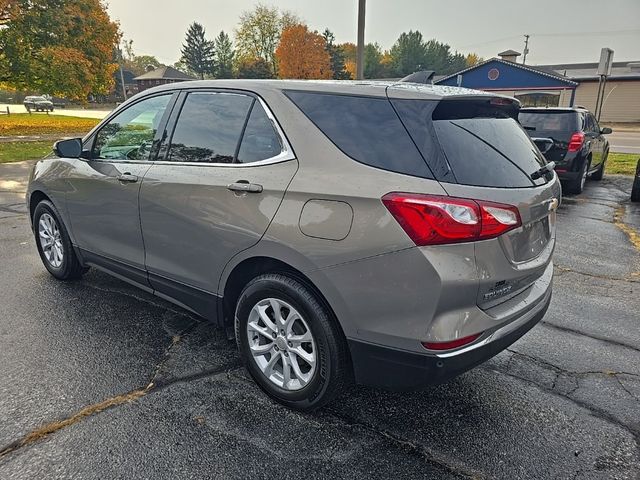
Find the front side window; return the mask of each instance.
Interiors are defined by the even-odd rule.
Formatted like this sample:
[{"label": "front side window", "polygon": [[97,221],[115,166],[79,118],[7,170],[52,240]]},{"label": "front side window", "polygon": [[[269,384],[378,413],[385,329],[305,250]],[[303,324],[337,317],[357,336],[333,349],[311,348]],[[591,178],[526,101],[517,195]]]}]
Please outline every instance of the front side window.
[{"label": "front side window", "polygon": [[167,160],[181,162],[232,163],[237,149],[245,122],[254,99],[246,95],[231,93],[195,92],[188,95],[181,110],[170,144]]},{"label": "front side window", "polygon": [[117,115],[101,128],[97,135],[92,152],[92,158],[97,159],[120,160],[148,160],[156,133],[163,115],[171,97],[171,94],[153,97],[143,100],[131,106]]}]

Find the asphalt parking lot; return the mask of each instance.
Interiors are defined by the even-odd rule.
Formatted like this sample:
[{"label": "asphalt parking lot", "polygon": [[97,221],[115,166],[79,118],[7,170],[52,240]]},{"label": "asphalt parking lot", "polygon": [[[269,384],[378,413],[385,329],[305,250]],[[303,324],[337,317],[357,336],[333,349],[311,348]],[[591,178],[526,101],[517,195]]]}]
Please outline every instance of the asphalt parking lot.
[{"label": "asphalt parking lot", "polygon": [[28,164],[0,164],[0,479],[58,478],[338,478],[605,478],[636,479],[640,477],[640,207],[628,203],[631,179],[612,175],[600,183],[590,182],[582,196],[566,198],[559,211],[554,300],[543,322],[496,358],[449,383],[422,392],[392,393],[360,387],[315,414],[294,413],[268,400],[244,373],[234,347],[218,329],[169,304],[92,269],[80,282],[57,283],[40,264],[22,201]]}]

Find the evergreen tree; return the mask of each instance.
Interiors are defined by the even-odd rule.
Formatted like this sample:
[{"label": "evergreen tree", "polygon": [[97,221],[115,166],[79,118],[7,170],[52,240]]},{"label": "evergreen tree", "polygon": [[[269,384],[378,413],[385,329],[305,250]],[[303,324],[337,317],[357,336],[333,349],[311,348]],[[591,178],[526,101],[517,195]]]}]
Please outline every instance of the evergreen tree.
[{"label": "evergreen tree", "polygon": [[232,78],[233,74],[233,60],[235,53],[233,49],[232,43],[228,35],[223,31],[221,31],[214,41],[214,76],[217,78]]},{"label": "evergreen tree", "polygon": [[351,79],[351,74],[345,69],[345,54],[341,47],[335,44],[335,36],[327,27],[322,35],[325,40],[325,49],[330,57],[330,62],[333,75],[333,79],[344,80]]},{"label": "evergreen tree", "polygon": [[410,31],[401,34],[396,42],[391,49],[390,53],[392,57],[395,71],[397,75],[404,76],[418,71],[427,67],[427,49],[421,33],[418,31]]},{"label": "evergreen tree", "polygon": [[211,74],[213,70],[214,50],[214,43],[205,39],[205,28],[199,23],[195,22],[190,25],[186,35],[186,38],[181,51],[183,60],[189,70],[204,80],[206,74]]},{"label": "evergreen tree", "polygon": [[381,78],[383,68],[381,63],[383,56],[381,49],[378,43],[369,43],[365,45],[364,52],[364,79]]}]

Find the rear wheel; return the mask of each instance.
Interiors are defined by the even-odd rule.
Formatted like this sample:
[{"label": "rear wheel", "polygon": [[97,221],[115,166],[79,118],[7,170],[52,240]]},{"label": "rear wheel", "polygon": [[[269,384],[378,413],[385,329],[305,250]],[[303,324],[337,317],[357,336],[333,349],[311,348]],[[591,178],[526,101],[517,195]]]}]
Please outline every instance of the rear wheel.
[{"label": "rear wheel", "polygon": [[609,152],[607,150],[603,156],[603,160],[599,167],[597,171],[592,174],[590,178],[593,180],[597,181],[601,181],[603,178],[606,166],[606,162],[608,157]]},{"label": "rear wheel", "polygon": [[632,188],[631,197],[631,201],[636,202],[640,202],[640,160],[639,160],[637,165],[636,172]]},{"label": "rear wheel", "polygon": [[259,386],[268,394],[279,402],[291,408],[308,411],[317,409],[331,401],[343,390],[349,379],[350,363],[346,341],[331,315],[311,290],[297,280],[281,274],[266,274],[256,278],[247,285],[241,294],[236,307],[235,320],[236,341],[248,371]]},{"label": "rear wheel", "polygon": [[43,200],[35,207],[33,218],[33,228],[38,252],[45,267],[55,278],[62,280],[68,280],[78,278],[87,270],[80,263],[76,255],[67,232],[54,205],[47,200]]},{"label": "rear wheel", "polygon": [[579,172],[579,175],[574,179],[570,181],[567,185],[568,192],[574,194],[579,194],[583,192],[586,182],[590,161],[588,158],[584,162]]}]

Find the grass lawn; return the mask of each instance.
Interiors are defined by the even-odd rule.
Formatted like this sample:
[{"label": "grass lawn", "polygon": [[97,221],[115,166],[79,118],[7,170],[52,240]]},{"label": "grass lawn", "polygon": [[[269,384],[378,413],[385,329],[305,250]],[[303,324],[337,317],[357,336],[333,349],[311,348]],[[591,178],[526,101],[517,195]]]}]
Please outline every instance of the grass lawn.
[{"label": "grass lawn", "polygon": [[38,141],[36,142],[0,142],[0,163],[14,162],[35,159],[39,159],[51,152],[54,141]]},{"label": "grass lawn", "polygon": [[607,160],[605,173],[614,174],[619,174],[634,175],[636,170],[637,163],[640,158],[640,154],[616,153],[610,152]]},{"label": "grass lawn", "polygon": [[87,132],[92,128],[100,121],[99,119],[75,117],[58,115],[36,114],[28,114],[18,114],[4,115],[0,116],[0,136],[25,135],[52,134],[71,134]]}]

